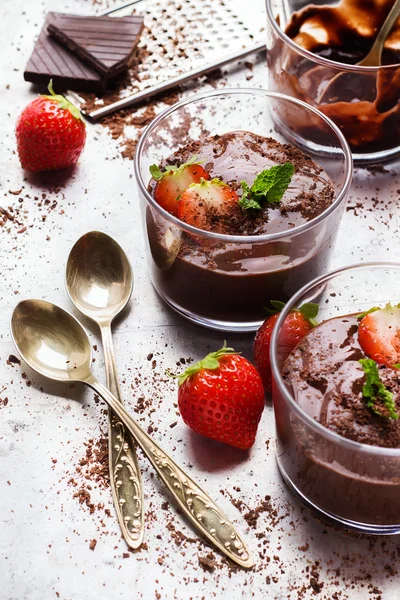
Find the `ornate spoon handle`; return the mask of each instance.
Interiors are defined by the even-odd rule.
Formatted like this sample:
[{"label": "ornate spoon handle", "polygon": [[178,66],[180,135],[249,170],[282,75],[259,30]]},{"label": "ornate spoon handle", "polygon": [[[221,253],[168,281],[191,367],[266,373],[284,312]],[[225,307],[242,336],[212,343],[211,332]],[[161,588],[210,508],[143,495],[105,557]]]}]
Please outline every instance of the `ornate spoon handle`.
[{"label": "ornate spoon handle", "polygon": [[197,529],[231,559],[243,567],[248,568],[252,567],[254,563],[250,552],[234,527],[214,502],[160,447],[134,420],[108,389],[104,386],[91,375],[85,382],[93,388],[107,403],[130,432],[166,485],[180,507]]},{"label": "ornate spoon handle", "polygon": [[[142,543],[144,534],[143,494],[140,471],[137,459],[134,441],[126,430],[125,426],[111,408],[108,413],[108,436],[110,480],[114,504],[123,536],[128,546],[134,549],[139,548]],[[111,324],[107,323],[101,326],[101,333],[104,352],[107,387],[121,404],[121,395],[119,387],[112,341]]]}]

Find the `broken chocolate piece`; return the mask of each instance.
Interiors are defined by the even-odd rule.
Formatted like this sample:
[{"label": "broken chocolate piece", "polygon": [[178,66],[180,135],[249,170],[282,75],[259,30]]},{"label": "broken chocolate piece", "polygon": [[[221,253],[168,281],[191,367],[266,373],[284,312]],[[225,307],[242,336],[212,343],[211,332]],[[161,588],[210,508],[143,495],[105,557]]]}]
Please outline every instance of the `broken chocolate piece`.
[{"label": "broken chocolate piece", "polygon": [[64,48],[57,42],[48,36],[46,32],[49,25],[53,23],[57,23],[61,13],[49,12],[24,72],[24,79],[33,83],[42,84],[47,86],[51,78],[53,81],[53,86],[57,92],[69,89],[69,90],[92,92],[98,95],[102,94],[105,89],[105,81],[100,74],[80,61],[76,56]]},{"label": "broken chocolate piece", "polygon": [[57,21],[49,24],[47,32],[61,44],[76,55],[81,60],[103,76],[107,80],[115,77],[128,69],[134,58],[136,49],[143,27],[143,16],[135,15],[121,17],[97,16],[81,16],[65,14],[58,14]]}]

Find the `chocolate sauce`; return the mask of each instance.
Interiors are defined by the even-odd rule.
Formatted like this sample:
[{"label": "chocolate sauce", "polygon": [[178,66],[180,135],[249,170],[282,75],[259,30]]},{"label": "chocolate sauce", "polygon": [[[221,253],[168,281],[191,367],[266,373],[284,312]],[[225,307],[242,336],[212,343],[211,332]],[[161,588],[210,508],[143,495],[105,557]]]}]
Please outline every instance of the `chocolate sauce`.
[{"label": "chocolate sauce", "polygon": [[332,216],[334,222],[328,230],[326,221],[299,235],[290,230],[313,219],[324,211],[333,202],[334,188],[326,173],[298,148],[247,132],[233,132],[192,143],[176,152],[164,164],[182,164],[195,154],[203,161],[202,166],[214,177],[218,177],[238,189],[242,180],[252,184],[256,175],[264,169],[290,161],[295,167],[295,174],[278,208],[267,208],[256,215],[238,208],[239,216],[232,218],[225,232],[238,235],[272,233],[287,231],[288,235],[279,241],[254,243],[229,243],[198,238],[171,225],[152,208],[147,208],[146,221],[150,251],[153,259],[151,273],[157,292],[179,310],[215,320],[239,322],[261,321],[265,316],[265,308],[271,299],[287,300],[298,289],[327,268],[341,212]]},{"label": "chocolate sauce", "polygon": [[[400,524],[400,458],[354,450],[322,436],[305,425],[297,415],[288,412],[282,397],[275,393],[274,402],[277,422],[278,460],[282,469],[299,491],[312,503],[330,514],[353,522],[376,525]],[[311,331],[302,341],[286,360],[282,369],[282,375],[295,400],[307,414],[327,428],[343,437],[363,444],[385,448],[400,448],[400,420],[388,419],[377,415],[368,408],[362,396],[365,374],[358,360],[366,356],[358,342],[358,320],[354,314],[328,320]],[[380,379],[394,395],[398,411],[400,411],[400,372],[379,365]],[[377,406],[383,414],[385,407]]]},{"label": "chocolate sauce", "polygon": [[[336,68],[314,64],[308,59],[292,52],[289,60],[280,39],[269,51],[269,65],[274,89],[297,97],[317,107],[334,121],[342,130],[352,150],[361,154],[389,150],[397,147],[400,128],[400,21],[393,29],[386,41],[382,57],[382,64],[387,67],[374,72],[348,72],[331,84],[331,79],[341,71]],[[355,64],[367,55],[372,46],[377,33],[393,4],[393,0],[343,0],[336,6],[316,6],[311,4],[293,15],[285,30],[286,34],[300,46],[321,57],[344,64]],[[318,137],[314,131],[319,125],[300,124],[299,129],[314,140]]]},{"label": "chocolate sauce", "polygon": [[[326,427],[347,438],[361,443],[392,448],[400,448],[400,421],[378,416],[368,408],[362,396],[362,388],[365,382],[365,374],[358,360],[366,357],[358,342],[358,321],[356,316],[347,316],[328,320],[311,331],[290,356],[285,363],[282,373],[287,384],[291,389],[296,401],[307,413]],[[400,413],[400,372],[380,365],[379,372],[381,380],[394,395]],[[381,412],[385,412],[384,407],[378,407]]]}]

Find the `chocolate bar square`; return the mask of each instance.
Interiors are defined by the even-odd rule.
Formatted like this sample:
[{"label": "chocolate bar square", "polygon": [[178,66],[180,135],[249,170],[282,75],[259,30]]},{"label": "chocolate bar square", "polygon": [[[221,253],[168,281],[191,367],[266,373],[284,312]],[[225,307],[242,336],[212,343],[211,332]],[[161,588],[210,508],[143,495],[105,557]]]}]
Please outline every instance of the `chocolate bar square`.
[{"label": "chocolate bar square", "polygon": [[68,89],[85,92],[93,92],[100,96],[104,91],[106,86],[104,78],[96,71],[83,63],[74,54],[67,50],[55,40],[47,35],[47,29],[50,24],[56,24],[60,17],[60,13],[49,12],[24,72],[24,79],[30,82],[47,85],[52,78],[55,90],[60,91]]},{"label": "chocolate bar square", "polygon": [[96,16],[80,16],[64,14],[60,14],[56,23],[50,23],[47,30],[49,34],[88,65],[99,73],[107,80],[115,77],[127,70],[133,61],[136,49],[143,27],[143,16],[137,15],[120,17]]}]

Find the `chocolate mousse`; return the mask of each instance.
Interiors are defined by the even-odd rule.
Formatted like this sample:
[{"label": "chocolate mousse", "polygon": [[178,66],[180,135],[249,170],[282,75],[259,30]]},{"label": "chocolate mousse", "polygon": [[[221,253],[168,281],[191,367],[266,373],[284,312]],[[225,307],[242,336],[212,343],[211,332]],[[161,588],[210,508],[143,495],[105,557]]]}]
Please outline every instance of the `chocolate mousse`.
[{"label": "chocolate mousse", "polygon": [[[283,52],[282,41],[278,39],[269,52],[269,63],[274,89],[297,97],[317,107],[337,124],[344,134],[353,152],[361,154],[390,150],[399,145],[398,138],[400,131],[400,23],[397,23],[387,38],[382,55],[382,68],[378,70],[347,72],[338,77],[336,81],[330,82],[340,71],[332,65],[315,63],[299,54]],[[367,55],[381,26],[393,4],[393,0],[373,0],[367,3],[363,0],[342,0],[335,6],[309,4],[292,16],[284,32],[300,46],[318,56],[338,63],[355,65]],[[317,133],[310,131],[309,124],[299,125],[305,135],[315,139]]]},{"label": "chocolate mousse", "polygon": [[[282,369],[282,376],[295,401],[307,414],[326,428],[347,439],[366,445],[389,449],[400,448],[400,371],[375,362],[366,355],[358,339],[360,320],[359,315],[348,315],[328,320],[310,331],[286,360]],[[282,400],[278,395],[275,399],[280,466],[282,470],[306,499],[327,513],[350,522],[373,525],[388,525],[400,523],[400,496],[399,457],[390,457],[384,453],[375,455],[347,447],[322,436],[309,428],[294,414],[289,417],[282,408]],[[364,368],[365,359],[374,366],[382,388],[394,404],[390,413],[378,393],[374,404],[369,402],[365,386],[368,378]]]},{"label": "chocolate mousse", "polygon": [[[237,131],[192,142],[171,155],[160,167],[174,165],[178,167],[195,155],[211,179],[217,178],[242,197],[242,181],[251,186],[259,173],[272,167],[289,163],[293,166],[293,177],[279,202],[265,205],[259,210],[243,210],[238,203],[231,204],[227,215],[223,216],[216,214],[209,224],[209,230],[228,235],[244,236],[249,235],[260,236],[260,242],[218,240],[187,233],[162,217],[154,208],[148,207],[146,214],[148,239],[153,260],[152,277],[154,285],[162,297],[180,311],[223,322],[247,323],[261,321],[266,313],[264,308],[271,299],[286,300],[305,283],[326,269],[333,244],[336,227],[328,232],[324,223],[296,235],[296,228],[313,220],[326,210],[334,201],[334,187],[327,174],[312,159],[297,148],[249,132]],[[284,232],[288,234],[275,241],[265,241],[261,236],[265,234],[278,234]],[[154,193],[156,182],[151,180],[149,190]]]}]

